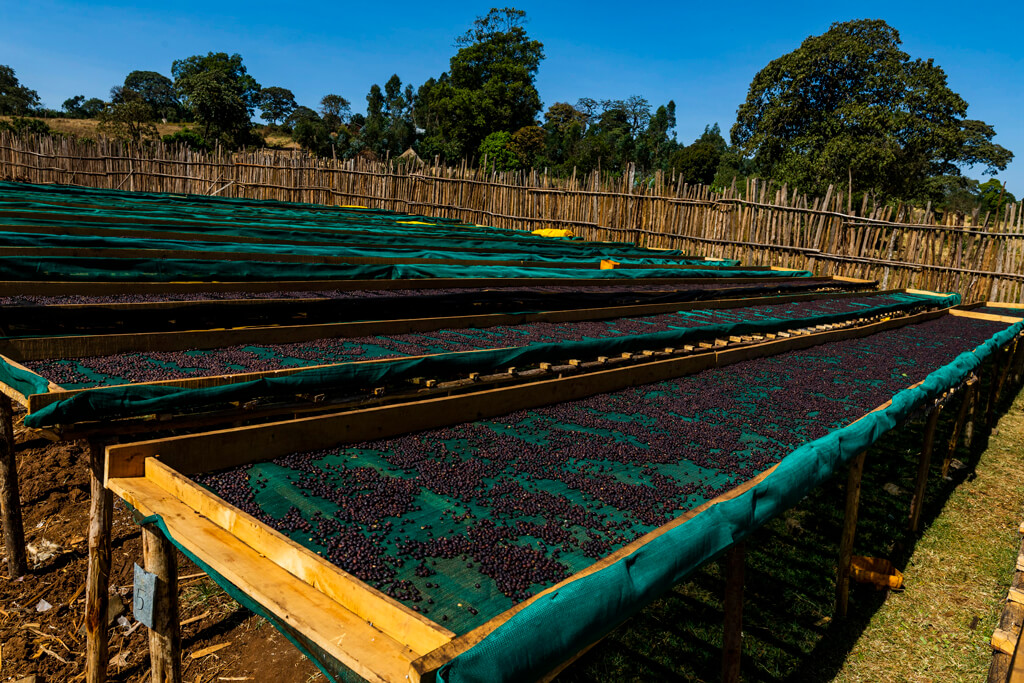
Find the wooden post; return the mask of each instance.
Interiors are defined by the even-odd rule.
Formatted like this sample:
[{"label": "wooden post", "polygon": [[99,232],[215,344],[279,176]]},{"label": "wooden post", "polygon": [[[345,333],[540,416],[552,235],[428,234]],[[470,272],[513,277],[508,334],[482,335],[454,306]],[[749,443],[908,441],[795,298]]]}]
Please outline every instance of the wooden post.
[{"label": "wooden post", "polygon": [[941,469],[941,475],[943,478],[947,477],[953,456],[959,441],[976,395],[976,382],[969,382],[966,392],[962,400]]},{"label": "wooden post", "polygon": [[181,646],[179,625],[177,567],[175,548],[158,529],[145,526],[142,533],[145,569],[157,577],[154,599],[153,625],[149,632],[149,641],[152,683],[181,683],[182,678],[181,661]]},{"label": "wooden post", "polygon": [[85,620],[87,641],[86,648],[86,683],[103,683],[106,679],[108,660],[108,642],[107,619],[109,580],[111,553],[112,493],[103,486],[104,446],[98,442],[90,442],[90,462],[91,500],[88,543],[89,549],[86,595],[86,609]]},{"label": "wooden post", "polygon": [[9,577],[13,579],[26,574],[28,569],[18,479],[16,467],[16,457],[13,430],[13,410],[10,398],[0,393],[0,513],[2,517],[3,539],[6,550]]},{"label": "wooden post", "polygon": [[919,468],[914,497],[911,502],[909,518],[909,527],[912,532],[916,532],[919,528],[920,518],[923,506],[934,443],[934,439],[937,423],[942,410],[941,406],[934,406],[930,413],[925,428],[923,445],[919,463]]},{"label": "wooden post", "polygon": [[846,617],[848,605],[850,565],[858,515],[861,483],[866,457],[866,450],[855,457],[850,467],[847,486],[843,531],[841,539],[836,592],[836,606],[837,616]]},{"label": "wooden post", "polygon": [[730,547],[726,554],[726,584],[724,600],[724,618],[722,679],[723,683],[738,683],[740,679],[740,670],[742,646],[742,620],[745,550],[744,542],[740,542]]}]

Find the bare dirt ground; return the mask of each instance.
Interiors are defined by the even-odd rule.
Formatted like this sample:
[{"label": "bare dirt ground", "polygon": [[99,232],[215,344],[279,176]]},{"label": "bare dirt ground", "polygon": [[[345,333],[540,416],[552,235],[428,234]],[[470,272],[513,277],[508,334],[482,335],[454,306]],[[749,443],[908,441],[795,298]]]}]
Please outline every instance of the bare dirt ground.
[{"label": "bare dirt ground", "polygon": [[[0,681],[17,681],[34,674],[40,683],[84,680],[84,594],[87,548],[86,534],[89,508],[88,452],[85,443],[53,443],[27,435],[18,437],[17,456],[27,540],[30,545],[30,574],[14,581],[6,577],[6,566],[0,573]],[[303,682],[323,680],[318,670],[268,623],[235,603],[184,557],[179,556],[180,594],[185,680],[194,683],[217,681],[260,681]],[[141,533],[124,504],[116,498],[112,533],[110,680],[124,683],[149,680],[147,631],[131,615],[133,564],[141,561]],[[202,655],[203,650],[225,644],[214,653]]]}]

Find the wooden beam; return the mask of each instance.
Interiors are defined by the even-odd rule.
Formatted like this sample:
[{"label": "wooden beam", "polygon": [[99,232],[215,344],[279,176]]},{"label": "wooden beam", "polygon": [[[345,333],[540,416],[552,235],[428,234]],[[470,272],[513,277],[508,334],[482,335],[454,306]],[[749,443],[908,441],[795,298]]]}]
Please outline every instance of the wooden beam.
[{"label": "wooden beam", "polygon": [[968,381],[967,387],[961,401],[956,420],[950,437],[941,469],[941,476],[944,478],[948,476],[951,463],[962,434],[964,430],[968,415],[975,400],[977,389],[977,382]]},{"label": "wooden beam", "polygon": [[862,478],[867,452],[863,451],[855,457],[850,466],[847,484],[843,531],[841,539],[836,590],[836,615],[841,618],[847,616],[848,608],[850,566],[859,508],[859,500]]},{"label": "wooden beam", "polygon": [[976,310],[964,310],[955,308],[950,310],[950,314],[955,316],[983,320],[1012,324],[1020,322],[1021,318],[1008,316],[983,313]]},{"label": "wooden beam", "polygon": [[143,525],[142,530],[145,570],[156,575],[157,580],[153,600],[153,623],[149,631],[149,646],[152,683],[181,683],[182,677],[178,598],[178,568],[175,548],[159,529]]},{"label": "wooden beam", "polygon": [[105,683],[108,661],[108,638],[107,621],[109,581],[111,554],[112,494],[103,484],[103,446],[97,442],[90,442],[90,461],[91,499],[88,544],[88,562],[85,615],[86,639],[86,683]]},{"label": "wooden beam", "polygon": [[16,462],[16,453],[13,429],[13,411],[11,400],[3,394],[0,398],[0,514],[2,518],[3,539],[6,553],[8,576],[12,579],[25,575],[28,571],[23,523]]},{"label": "wooden beam", "polygon": [[726,583],[724,601],[724,617],[722,679],[723,683],[739,683],[741,666],[742,640],[742,622],[745,554],[745,544],[741,542],[732,546],[726,553],[725,562]]},{"label": "wooden beam", "polygon": [[919,461],[919,467],[914,496],[911,502],[909,518],[909,527],[912,532],[918,531],[926,490],[937,423],[942,410],[941,404],[932,408],[928,417],[925,428],[923,445]]}]

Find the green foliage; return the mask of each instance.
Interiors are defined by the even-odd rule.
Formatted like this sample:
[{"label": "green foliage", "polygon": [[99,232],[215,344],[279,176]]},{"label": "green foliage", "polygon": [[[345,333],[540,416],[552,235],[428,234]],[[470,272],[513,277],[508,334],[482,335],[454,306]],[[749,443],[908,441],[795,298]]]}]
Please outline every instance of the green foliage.
[{"label": "green foliage", "polygon": [[78,111],[80,118],[97,118],[107,104],[104,101],[98,98],[88,98],[80,106]]},{"label": "green foliage", "polygon": [[485,164],[484,168],[488,171],[507,171],[516,170],[520,165],[520,160],[512,147],[513,135],[507,132],[499,131],[490,134],[483,140],[478,149],[481,164]]},{"label": "green foliage", "polygon": [[99,115],[99,130],[118,138],[136,142],[146,139],[156,139],[159,135],[153,122],[155,113],[152,107],[140,98],[132,98],[121,102],[108,105]]},{"label": "green foliage", "polygon": [[195,131],[190,129],[183,129],[171,134],[165,135],[161,138],[164,143],[178,145],[183,145],[198,151],[209,151],[209,146],[201,135]]},{"label": "green foliage", "polygon": [[511,8],[495,9],[475,21],[473,27],[455,41],[460,50],[450,60],[450,70],[437,79],[429,79],[419,90],[416,100],[417,123],[427,131],[420,148],[431,156],[437,154],[449,159],[457,159],[476,149],[491,132],[516,130],[533,124],[542,104],[534,81],[543,56],[543,44],[529,38],[524,27],[525,12]]},{"label": "green foliage", "polygon": [[712,126],[706,126],[704,133],[690,145],[678,148],[672,155],[670,159],[670,164],[677,172],[681,174],[686,182],[709,185],[713,183],[728,147],[717,123]]},{"label": "green foliage", "polygon": [[959,165],[984,164],[989,172],[1006,167],[1013,154],[991,141],[995,131],[984,122],[966,120],[967,103],[947,86],[945,72],[930,60],[912,59],[898,48],[901,43],[898,32],[881,20],[859,20],[834,24],[824,35],[808,37],[798,49],[771,62],[755,76],[732,131],[732,142],[753,159],[759,173],[813,193],[821,193],[828,184],[846,184],[852,174],[854,187],[885,197],[909,197],[930,177],[960,174]]},{"label": "green foliage", "polygon": [[982,214],[989,212],[994,214],[1003,212],[1004,207],[1017,201],[1016,197],[1011,193],[1005,190],[1005,185],[993,178],[981,184],[977,188],[980,204]]},{"label": "green foliage", "polygon": [[0,65],[0,115],[27,115],[41,103],[37,92],[22,85],[17,78],[15,72],[12,67],[5,65]]},{"label": "green foliage", "polygon": [[85,97],[82,95],[77,95],[65,100],[62,105],[62,109],[70,118],[80,118],[82,105],[85,101]]},{"label": "green foliage", "polygon": [[203,137],[208,143],[219,142],[232,147],[242,146],[255,142],[251,119],[259,98],[261,87],[247,72],[240,55],[210,52],[206,56],[196,55],[183,60],[176,60],[172,66],[175,88],[187,110],[203,129]]},{"label": "green foliage", "polygon": [[171,79],[157,72],[136,70],[129,73],[126,77],[123,86],[115,86],[111,92],[111,103],[118,104],[133,99],[139,99],[152,109],[156,117],[170,121],[176,121],[181,119],[183,112],[181,104],[178,99]]},{"label": "green foliage", "polygon": [[415,127],[412,117],[412,109],[415,97],[411,83],[403,89],[401,79],[395,74],[386,82],[383,92],[378,85],[374,84],[367,96],[367,115],[364,123],[360,128],[357,147],[359,151],[366,150],[379,157],[399,155],[411,146],[415,139]]},{"label": "green foliage", "polygon": [[521,128],[512,134],[509,146],[516,156],[520,167],[525,168],[535,167],[539,158],[543,155],[545,148],[545,130],[538,126],[534,125]]},{"label": "green foliage", "polygon": [[25,118],[16,116],[8,121],[0,121],[0,131],[7,131],[19,136],[38,135],[52,135],[54,132],[44,121],[33,118]]},{"label": "green foliage", "polygon": [[341,96],[336,94],[328,94],[323,97],[320,102],[320,112],[326,125],[332,128],[336,129],[348,122],[351,115],[351,104],[348,100]]},{"label": "green foliage", "polygon": [[261,90],[259,96],[259,105],[262,112],[261,117],[273,124],[282,119],[286,118],[297,106],[293,93],[284,87],[271,86]]}]

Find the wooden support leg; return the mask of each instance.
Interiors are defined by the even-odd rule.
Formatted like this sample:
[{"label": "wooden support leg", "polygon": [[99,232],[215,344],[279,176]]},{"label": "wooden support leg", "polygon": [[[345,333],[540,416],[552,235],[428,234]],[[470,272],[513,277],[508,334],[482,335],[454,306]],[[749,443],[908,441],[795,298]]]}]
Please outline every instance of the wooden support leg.
[{"label": "wooden support leg", "polygon": [[181,648],[178,605],[177,564],[174,546],[169,541],[159,530],[143,526],[143,548],[145,569],[157,577],[156,591],[154,597],[154,611],[153,626],[149,632],[149,642],[152,678],[152,683],[181,683],[182,678],[181,661]]},{"label": "wooden support leg", "polygon": [[944,478],[948,476],[953,456],[965,426],[971,406],[975,400],[976,390],[976,383],[970,383],[962,400],[948,445],[941,469],[941,476]]},{"label": "wooden support leg", "polygon": [[22,514],[16,465],[16,459],[13,429],[13,410],[10,398],[0,393],[0,513],[2,517],[3,539],[6,550],[9,577],[13,579],[28,573]]},{"label": "wooden support leg", "polygon": [[998,374],[998,380],[995,384],[992,405],[992,410],[997,410],[1003,391],[1008,376],[1016,358],[1015,350],[1007,349],[1003,356],[1002,370]]},{"label": "wooden support leg", "polygon": [[742,621],[745,551],[745,545],[741,542],[731,547],[726,553],[726,588],[724,600],[724,623],[723,646],[722,679],[723,683],[738,683],[740,679],[740,670],[742,646]]},{"label": "wooden support leg", "polygon": [[932,409],[929,415],[925,429],[923,445],[919,463],[919,468],[914,497],[911,502],[909,518],[909,527],[912,532],[918,531],[923,505],[934,442],[934,438],[937,424],[942,408],[938,406]]},{"label": "wooden support leg", "polygon": [[101,443],[90,442],[91,501],[88,544],[89,550],[86,595],[86,611],[85,620],[87,640],[86,653],[86,683],[103,683],[106,679],[108,659],[108,642],[107,619],[109,580],[111,553],[112,493],[103,486],[103,464],[104,448]]},{"label": "wooden support leg", "polygon": [[838,617],[846,617],[848,604],[850,566],[859,508],[859,498],[861,487],[861,483],[866,457],[866,450],[857,455],[851,464],[848,478],[843,531],[841,539],[836,594],[836,612]]}]

